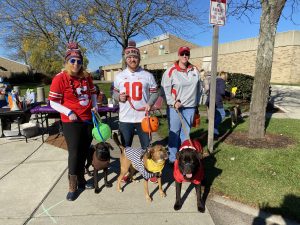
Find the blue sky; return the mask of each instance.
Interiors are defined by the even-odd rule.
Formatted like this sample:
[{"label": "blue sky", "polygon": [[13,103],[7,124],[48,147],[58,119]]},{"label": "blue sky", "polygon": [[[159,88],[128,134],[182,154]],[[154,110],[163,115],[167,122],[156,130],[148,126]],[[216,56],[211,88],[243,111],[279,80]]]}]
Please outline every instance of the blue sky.
[{"label": "blue sky", "polygon": [[[251,16],[251,24],[247,18],[243,18],[238,20],[232,17],[228,17],[225,26],[220,27],[219,32],[219,43],[224,43],[244,39],[256,37],[259,35],[259,27],[260,11],[258,11]],[[107,50],[107,54],[102,56],[100,55],[90,55],[89,57],[90,61],[89,68],[94,70],[98,68],[98,66],[103,65],[107,65],[120,62],[121,56],[121,48],[116,44],[111,44],[109,50]],[[193,37],[184,39],[201,46],[210,46],[212,43],[212,37],[213,29],[211,26],[206,32],[202,32],[200,27],[193,26],[192,29]],[[288,19],[286,19],[282,16],[280,20],[278,25],[277,32],[283,32],[293,30],[300,30],[300,20],[298,19],[299,26],[294,24]],[[286,6],[284,10],[282,15],[287,16],[288,16],[290,11],[290,7]],[[133,39],[137,42],[145,40],[145,37],[138,37]],[[300,18],[300,14],[299,10],[295,13],[293,18]],[[209,19],[207,14],[207,23],[209,26]],[[191,32],[190,30],[187,32]]]},{"label": "blue sky", "polygon": [[[259,23],[260,11],[258,11],[251,16],[251,24],[246,18],[238,19],[232,17],[228,17],[225,26],[220,27],[219,34],[219,43],[224,43],[244,39],[256,37],[259,35]],[[97,69],[98,67],[103,65],[107,65],[119,62],[121,57],[121,48],[115,43],[111,43],[107,45],[105,53],[101,55],[89,53],[88,58],[90,62],[87,68],[93,71]],[[186,32],[192,33],[191,37],[185,39],[191,42],[201,46],[210,46],[212,42],[212,33],[213,29],[211,27],[204,32],[199,27],[193,26]],[[293,30],[300,30],[300,20],[296,21],[299,25],[294,24],[288,19],[281,17],[278,27],[277,32],[283,32]],[[287,6],[284,10],[283,15],[287,16],[289,14],[290,8]],[[0,56],[6,56],[5,51],[1,45],[0,48]],[[145,40],[145,37],[137,37],[133,39],[137,42]],[[299,10],[294,14],[294,18],[300,18],[300,14]],[[153,37],[162,34],[160,33],[156,33]],[[208,17],[207,15],[207,24],[209,24]],[[195,9],[197,10],[197,5],[195,5]],[[203,10],[203,3],[201,6]],[[207,3],[207,7],[209,7]]]}]

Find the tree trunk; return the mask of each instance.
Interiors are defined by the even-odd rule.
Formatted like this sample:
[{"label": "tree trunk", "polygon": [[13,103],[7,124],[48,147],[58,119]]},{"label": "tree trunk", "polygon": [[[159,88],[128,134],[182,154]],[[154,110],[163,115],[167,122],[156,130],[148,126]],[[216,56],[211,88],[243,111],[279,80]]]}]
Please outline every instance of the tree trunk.
[{"label": "tree trunk", "polygon": [[125,69],[127,65],[126,64],[125,54],[125,50],[128,45],[128,38],[124,38],[123,36],[122,41],[122,70],[123,70]]},{"label": "tree trunk", "polygon": [[283,8],[285,4],[286,0],[275,1],[261,0],[262,8],[262,15],[260,21],[260,33],[259,37],[257,53],[256,66],[250,108],[250,122],[249,129],[248,138],[253,139],[259,139],[264,138],[265,134],[265,121],[266,109],[269,92],[269,88],[271,76],[273,58],[274,48],[275,39],[278,21],[280,17]]},{"label": "tree trunk", "polygon": [[122,69],[123,71],[126,67],[126,63],[125,54],[125,49],[122,49]]}]

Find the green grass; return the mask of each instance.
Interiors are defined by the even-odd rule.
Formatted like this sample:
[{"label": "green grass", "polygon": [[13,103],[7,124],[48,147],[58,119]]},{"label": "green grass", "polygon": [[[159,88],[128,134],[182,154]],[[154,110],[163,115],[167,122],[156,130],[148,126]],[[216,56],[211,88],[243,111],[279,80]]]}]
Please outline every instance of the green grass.
[{"label": "green grass", "polygon": [[111,97],[110,91],[111,85],[111,83],[99,83],[98,81],[97,85],[99,86],[100,90],[104,92],[104,93],[108,98]]},{"label": "green grass", "polygon": [[[267,132],[285,135],[295,139],[295,145],[279,149],[251,149],[243,147],[239,147],[222,143],[217,143],[215,158],[209,157],[205,159],[205,163],[206,175],[208,182],[212,184],[212,192],[227,196],[232,199],[275,213],[300,221],[300,144],[300,120],[286,119],[276,119],[272,118],[267,128]],[[201,125],[199,129],[192,129],[191,134],[192,138],[199,137],[201,133],[207,131],[207,124],[204,122],[206,118],[203,117]],[[167,121],[163,120],[160,127],[160,133],[161,137],[168,137]],[[249,124],[248,118],[244,123],[240,124],[236,127],[235,131],[247,131]],[[228,118],[221,126],[223,132],[229,127]],[[202,141],[205,148],[206,139]]]},{"label": "green grass", "polygon": [[[33,89],[36,93],[36,88],[39,87],[44,87],[45,91],[45,96],[48,96],[50,85],[46,85],[34,83],[22,83],[24,84],[19,84],[15,86],[20,86],[20,93],[21,91],[20,96],[25,95],[27,89]],[[12,86],[14,86],[13,83]]]}]

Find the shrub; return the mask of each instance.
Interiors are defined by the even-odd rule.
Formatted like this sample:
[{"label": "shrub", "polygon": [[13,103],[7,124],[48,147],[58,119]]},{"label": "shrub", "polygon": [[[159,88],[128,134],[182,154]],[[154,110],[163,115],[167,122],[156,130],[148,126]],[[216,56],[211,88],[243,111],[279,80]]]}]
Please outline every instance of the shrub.
[{"label": "shrub", "polygon": [[52,78],[48,75],[41,73],[37,73],[35,74],[34,75],[34,82],[38,83],[42,83],[46,85],[51,84],[52,80]]},{"label": "shrub", "polygon": [[34,83],[42,83],[46,85],[51,84],[52,80],[53,79],[49,76],[41,73],[34,73],[36,74],[31,73],[27,73],[21,72],[23,73],[13,73],[10,78],[6,78],[4,81],[15,85],[15,84]]},{"label": "shrub", "polygon": [[24,72],[21,72],[17,73],[12,73],[12,74],[7,80],[9,83],[14,84],[19,84],[33,82],[34,80],[34,79],[33,75],[29,73],[29,74]]},{"label": "shrub", "polygon": [[45,85],[50,85],[52,82],[52,78],[48,76],[45,75],[43,79],[42,78],[42,83]]},{"label": "shrub", "polygon": [[230,91],[232,87],[237,87],[236,98],[245,100],[249,101],[251,100],[252,90],[253,85],[254,77],[249,75],[238,73],[228,73],[228,77],[226,85],[226,89]]},{"label": "shrub", "polygon": [[154,70],[146,70],[153,74],[154,77],[156,81],[158,86],[160,86],[162,77],[164,72],[165,72],[165,69],[158,69]]}]

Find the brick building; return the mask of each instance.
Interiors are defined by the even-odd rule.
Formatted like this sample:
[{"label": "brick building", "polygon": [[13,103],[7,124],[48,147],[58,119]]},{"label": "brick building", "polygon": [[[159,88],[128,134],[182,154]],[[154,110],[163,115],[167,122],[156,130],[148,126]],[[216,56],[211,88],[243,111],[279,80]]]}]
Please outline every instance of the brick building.
[{"label": "brick building", "polygon": [[[191,49],[191,56],[190,61],[199,68],[203,68],[209,71],[212,51],[211,46],[201,47],[181,39],[173,35],[168,34],[164,34],[149,40],[137,43],[137,47],[141,50],[141,66],[148,69],[165,69],[177,60],[177,49],[181,46],[189,46]],[[300,83],[300,31],[289,31],[276,34],[273,62],[271,82],[276,83],[285,83],[287,84]],[[242,73],[250,75],[254,75],[258,42],[258,38],[251,38],[222,44],[219,44],[218,57],[218,71],[222,70],[227,72]],[[121,63],[101,67],[104,72],[105,80],[113,81],[115,76],[121,68]]]},{"label": "brick building", "polygon": [[[200,46],[179,38],[171,34],[167,33],[154,37],[154,38],[137,43],[137,48],[139,48],[141,56],[141,65],[146,68],[152,69],[154,65],[148,64],[149,60],[155,59],[158,57],[168,55],[173,53],[177,53],[179,47],[183,46],[187,46],[192,49],[199,48]],[[122,67],[121,63],[118,64],[115,64],[107,66],[103,66],[101,69],[105,72],[104,73],[105,80],[109,81],[113,81],[115,76],[119,71]],[[160,64],[157,68],[161,68]]]},{"label": "brick building", "polygon": [[27,74],[30,72],[30,68],[29,66],[19,62],[15,61],[2,57],[0,57],[0,77],[8,77],[8,78],[14,73],[21,73],[23,72]]}]

